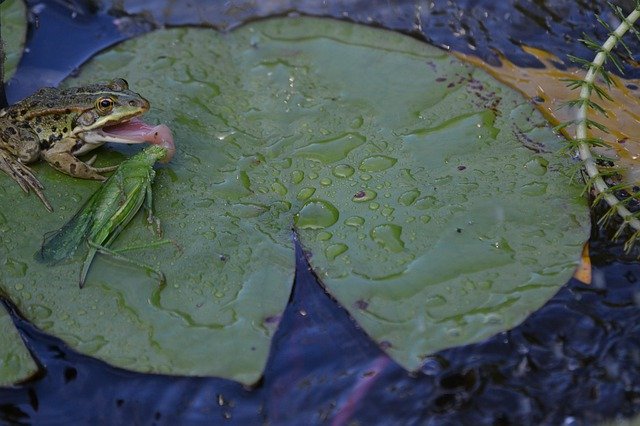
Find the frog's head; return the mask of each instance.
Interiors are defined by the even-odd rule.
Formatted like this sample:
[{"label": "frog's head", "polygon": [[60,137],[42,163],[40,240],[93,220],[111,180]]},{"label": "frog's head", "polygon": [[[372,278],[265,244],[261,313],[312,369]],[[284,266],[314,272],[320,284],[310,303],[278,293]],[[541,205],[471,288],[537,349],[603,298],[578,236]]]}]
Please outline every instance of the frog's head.
[{"label": "frog's head", "polygon": [[76,118],[73,133],[85,142],[85,146],[79,148],[76,152],[78,155],[106,142],[125,143],[142,143],[147,142],[163,146],[169,150],[168,160],[175,151],[173,144],[173,137],[169,128],[164,125],[150,126],[137,117],[148,111],[150,106],[146,99],[129,89],[125,79],[115,79],[109,82],[91,85],[89,89],[85,86],[84,90],[91,94],[93,102],[92,107],[83,111]]},{"label": "frog's head", "polygon": [[135,137],[129,138],[124,135],[112,135],[107,128],[126,123],[148,111],[150,106],[146,99],[129,89],[128,84],[125,79],[115,79],[109,82],[93,84],[82,88],[84,91],[83,95],[88,96],[86,108],[76,117],[72,132],[87,143],[100,144],[107,142],[134,143],[138,142]]}]

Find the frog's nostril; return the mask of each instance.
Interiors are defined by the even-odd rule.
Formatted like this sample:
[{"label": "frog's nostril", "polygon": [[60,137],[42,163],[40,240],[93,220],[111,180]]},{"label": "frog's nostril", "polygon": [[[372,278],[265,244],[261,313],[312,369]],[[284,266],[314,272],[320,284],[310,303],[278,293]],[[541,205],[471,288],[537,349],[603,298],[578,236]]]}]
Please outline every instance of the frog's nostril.
[{"label": "frog's nostril", "polygon": [[130,106],[135,107],[137,107],[145,109],[149,109],[150,105],[148,101],[144,99],[136,100],[137,99],[133,99],[128,102]]}]

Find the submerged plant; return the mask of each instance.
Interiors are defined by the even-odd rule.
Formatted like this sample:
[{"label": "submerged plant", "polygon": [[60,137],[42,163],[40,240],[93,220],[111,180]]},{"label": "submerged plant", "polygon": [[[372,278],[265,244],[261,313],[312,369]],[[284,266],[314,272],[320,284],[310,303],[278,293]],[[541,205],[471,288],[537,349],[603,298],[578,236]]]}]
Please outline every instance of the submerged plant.
[{"label": "submerged plant", "polygon": [[578,99],[567,102],[569,106],[578,107],[575,119],[561,124],[556,129],[561,129],[573,124],[575,128],[575,137],[569,140],[569,150],[577,154],[582,162],[586,176],[586,191],[593,190],[595,194],[594,205],[604,200],[610,208],[598,222],[602,225],[617,214],[623,221],[614,236],[614,240],[622,235],[626,228],[630,228],[632,233],[625,242],[625,250],[629,252],[640,236],[640,212],[629,211],[630,206],[640,198],[640,194],[633,184],[621,183],[612,186],[605,182],[605,178],[618,176],[619,170],[611,166],[611,160],[601,155],[591,153],[593,148],[607,145],[600,137],[593,137],[589,131],[594,128],[608,133],[607,126],[587,116],[591,112],[607,116],[607,111],[591,97],[594,93],[598,99],[612,100],[603,84],[608,88],[614,82],[605,67],[607,63],[612,64],[621,74],[623,70],[621,60],[613,50],[620,44],[631,56],[631,51],[622,39],[625,34],[630,31],[640,40],[640,35],[634,26],[640,15],[640,0],[636,0],[636,6],[630,14],[625,15],[620,7],[610,4],[621,23],[614,29],[598,16],[598,21],[608,30],[609,38],[601,44],[585,36],[583,43],[597,53],[591,62],[571,55],[571,60],[581,65],[587,72],[583,79],[567,79],[569,87],[580,90]]}]

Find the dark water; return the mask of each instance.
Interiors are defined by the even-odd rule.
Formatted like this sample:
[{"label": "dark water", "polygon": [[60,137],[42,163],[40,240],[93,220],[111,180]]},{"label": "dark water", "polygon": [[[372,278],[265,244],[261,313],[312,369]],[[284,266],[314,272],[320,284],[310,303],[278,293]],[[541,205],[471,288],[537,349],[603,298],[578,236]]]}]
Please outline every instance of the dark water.
[{"label": "dark water", "polygon": [[[475,55],[492,64],[499,64],[499,52],[516,64],[522,66],[543,66],[536,58],[520,49],[521,45],[531,46],[551,52],[567,63],[567,54],[590,59],[595,55],[578,40],[586,35],[596,40],[605,40],[607,31],[593,18],[598,13],[604,21],[615,28],[619,20],[605,1],[601,0],[373,0],[246,0],[224,1],[174,0],[26,0],[31,10],[32,29],[29,42],[30,51],[24,55],[19,74],[7,89],[10,104],[45,86],[54,86],[96,52],[117,42],[157,27],[179,25],[201,25],[226,30],[256,19],[293,13],[332,17],[400,31],[444,48]],[[626,77],[640,78],[640,71],[631,61],[623,63]],[[628,36],[625,40],[632,52],[640,52],[640,41]],[[634,5],[633,0],[612,1],[627,11]],[[638,61],[638,53],[632,58],[622,50],[623,57]]]},{"label": "dark water", "polygon": [[[514,329],[477,344],[442,351],[427,360],[420,373],[409,375],[382,353],[320,285],[298,248],[296,278],[293,293],[275,336],[263,380],[252,389],[223,379],[145,375],[112,368],[100,361],[75,353],[59,340],[43,334],[13,312],[17,326],[43,368],[38,378],[14,388],[0,388],[0,423],[19,424],[302,424],[392,424],[585,425],[640,413],[640,269],[635,257],[624,255],[619,244],[610,244],[611,230],[594,230],[591,242],[594,282],[590,287],[571,279],[547,304]],[[562,58],[567,53],[591,57],[576,41],[583,31],[601,39],[604,33],[592,21],[593,11],[602,11],[604,19],[614,20],[601,1],[446,1],[424,2],[392,1],[245,1],[223,2],[170,1],[155,2],[123,1],[117,8],[106,3],[52,1],[30,1],[32,25],[28,49],[17,75],[7,91],[12,102],[43,85],[54,85],[97,51],[116,42],[161,25],[197,24],[229,29],[251,19],[293,12],[336,17],[404,31],[437,44],[495,61],[497,50],[520,65],[539,65],[517,46],[522,43],[549,50]]]}]

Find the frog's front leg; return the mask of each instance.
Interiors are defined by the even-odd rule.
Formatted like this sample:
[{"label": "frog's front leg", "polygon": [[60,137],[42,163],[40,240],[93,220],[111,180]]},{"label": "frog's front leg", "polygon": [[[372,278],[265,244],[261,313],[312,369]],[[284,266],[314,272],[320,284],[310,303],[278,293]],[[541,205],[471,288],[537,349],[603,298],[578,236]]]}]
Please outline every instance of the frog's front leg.
[{"label": "frog's front leg", "polygon": [[106,167],[102,168],[95,168],[74,156],[72,152],[76,144],[76,140],[71,138],[67,138],[56,142],[53,146],[42,153],[43,159],[57,170],[71,176],[86,179],[91,179],[103,181],[107,178],[100,173],[109,172],[115,170],[117,166]]}]

